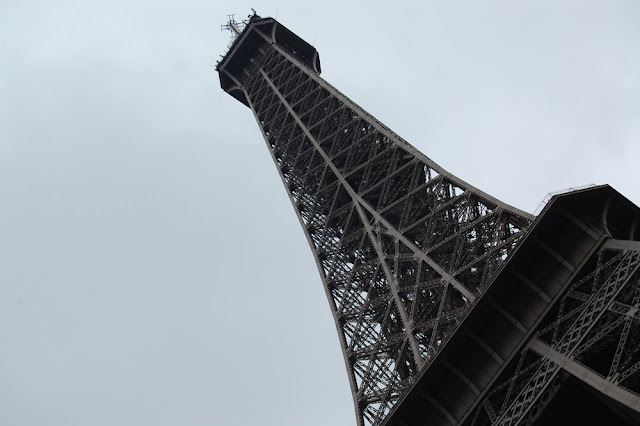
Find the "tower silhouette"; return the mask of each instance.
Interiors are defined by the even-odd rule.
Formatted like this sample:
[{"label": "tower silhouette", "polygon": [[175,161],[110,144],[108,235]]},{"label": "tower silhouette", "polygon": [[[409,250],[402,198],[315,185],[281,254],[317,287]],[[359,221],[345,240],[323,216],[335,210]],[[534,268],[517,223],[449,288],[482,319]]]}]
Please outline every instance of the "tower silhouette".
[{"label": "tower silhouette", "polygon": [[640,361],[639,340],[640,276],[639,209],[607,185],[555,196],[538,217],[516,209],[469,185],[433,162],[320,77],[319,52],[274,19],[254,15],[244,23],[228,22],[236,37],[217,67],[222,88],[253,112],[313,252],[339,334],[359,424],[536,424],[580,411],[589,418],[631,422],[640,420]]}]

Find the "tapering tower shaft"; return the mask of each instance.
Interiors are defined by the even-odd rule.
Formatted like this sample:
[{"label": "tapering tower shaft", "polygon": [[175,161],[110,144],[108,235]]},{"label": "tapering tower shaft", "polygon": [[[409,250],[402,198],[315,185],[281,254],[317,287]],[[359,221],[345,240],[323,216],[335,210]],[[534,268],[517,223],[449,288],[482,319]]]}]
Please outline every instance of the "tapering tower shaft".
[{"label": "tapering tower shaft", "polygon": [[379,424],[459,321],[473,300],[481,294],[497,268],[507,257],[533,217],[482,192],[444,170],[378,121],[320,77],[320,63],[317,51],[275,20],[253,15],[218,66],[222,88],[250,108],[253,112],[312,249],[338,330],[350,381],[359,424]]}]

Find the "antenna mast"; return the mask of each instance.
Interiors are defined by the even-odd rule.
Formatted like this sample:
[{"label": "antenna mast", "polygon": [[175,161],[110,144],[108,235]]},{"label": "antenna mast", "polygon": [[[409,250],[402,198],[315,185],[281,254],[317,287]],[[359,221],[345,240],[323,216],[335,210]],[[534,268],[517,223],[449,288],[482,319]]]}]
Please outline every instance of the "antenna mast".
[{"label": "antenna mast", "polygon": [[[242,32],[253,18],[259,18],[254,8],[250,8],[254,15],[249,15],[247,20],[237,21],[234,14],[227,15],[227,24],[221,24],[221,31],[230,31],[231,35],[231,39],[227,47],[227,51],[229,50],[235,41]],[[217,62],[216,69],[219,64],[219,62]],[[225,57],[222,54],[221,57]]]},{"label": "antenna mast", "polygon": [[232,14],[228,16],[228,20],[226,24],[221,25],[221,30],[223,31],[227,30],[231,32],[232,39],[235,39],[242,31],[245,25],[244,22],[240,22],[235,20],[235,16],[236,15]]}]

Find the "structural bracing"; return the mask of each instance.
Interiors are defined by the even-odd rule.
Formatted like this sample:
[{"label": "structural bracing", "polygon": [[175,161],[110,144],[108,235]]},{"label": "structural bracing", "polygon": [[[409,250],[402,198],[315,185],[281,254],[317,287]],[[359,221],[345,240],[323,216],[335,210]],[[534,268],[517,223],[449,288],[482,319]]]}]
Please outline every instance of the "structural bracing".
[{"label": "structural bracing", "polygon": [[[619,342],[603,378],[584,381],[590,386],[627,383],[637,370],[634,346],[637,330],[638,248],[611,244],[605,248],[577,247],[583,251],[598,250],[597,260],[589,262],[589,274],[580,272],[552,295],[544,294],[530,328],[512,336],[510,357],[502,358],[490,379],[474,379],[466,371],[476,367],[491,370],[491,366],[475,365],[475,360],[442,359],[441,350],[457,337],[460,326],[482,303],[493,303],[499,318],[516,318],[497,301],[484,302],[515,250],[533,237],[529,232],[535,217],[508,205],[467,184],[433,162],[321,78],[318,51],[273,19],[254,15],[242,25],[228,24],[237,35],[218,67],[222,88],[252,110],[312,249],[339,333],[359,424],[414,424],[412,418],[443,418],[446,425],[466,421],[472,424],[526,424],[543,410],[566,379],[565,372],[588,368],[582,362],[613,332]],[[475,394],[452,415],[443,399],[424,390],[423,383],[437,362],[448,369]],[[476,339],[478,347],[501,346],[482,335]],[[415,406],[426,412],[414,414],[401,409]],[[594,241],[604,242],[604,230]]]}]

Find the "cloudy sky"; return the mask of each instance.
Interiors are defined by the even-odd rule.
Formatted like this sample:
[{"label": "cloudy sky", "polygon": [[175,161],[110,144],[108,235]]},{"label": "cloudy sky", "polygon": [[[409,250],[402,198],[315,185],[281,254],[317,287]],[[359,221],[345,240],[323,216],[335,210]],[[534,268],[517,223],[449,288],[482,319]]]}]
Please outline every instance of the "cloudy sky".
[{"label": "cloudy sky", "polygon": [[272,16],[319,49],[325,78],[448,171],[516,207],[533,212],[547,193],[593,183],[609,183],[638,205],[640,197],[640,4],[636,1],[423,1],[418,7],[411,2],[327,1],[313,3],[174,0],[48,1],[2,0],[0,4],[0,424],[14,426],[354,425],[355,416],[337,336],[313,258],[250,110],[221,91],[213,65],[226,48],[229,36],[219,31],[227,14],[248,15],[252,6],[263,16]]}]

